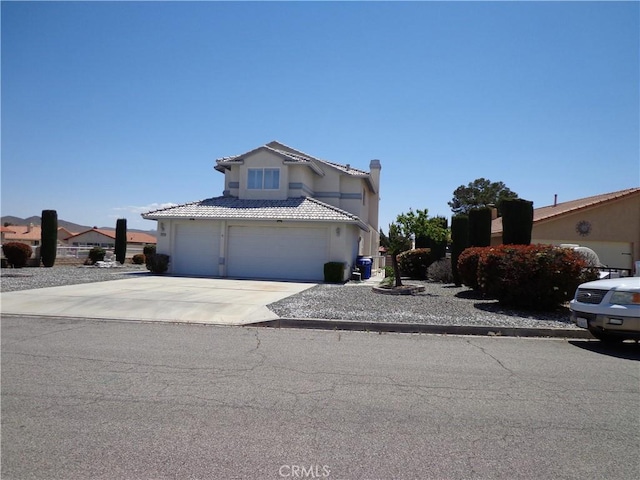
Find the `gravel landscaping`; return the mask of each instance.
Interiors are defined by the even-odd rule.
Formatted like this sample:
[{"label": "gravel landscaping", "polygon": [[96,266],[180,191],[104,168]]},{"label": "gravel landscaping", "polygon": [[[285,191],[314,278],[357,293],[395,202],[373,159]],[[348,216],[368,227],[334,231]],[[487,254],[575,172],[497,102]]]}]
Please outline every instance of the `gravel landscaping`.
[{"label": "gravel landscaping", "polygon": [[[437,283],[415,281],[411,280],[404,283],[424,286],[426,291],[413,295],[392,296],[373,293],[371,284],[357,283],[348,283],[344,285],[320,284],[300,293],[269,305],[270,309],[282,318],[300,318],[402,323],[419,323],[435,325],[471,326],[490,326],[524,328],[577,328],[570,322],[568,308],[564,307],[552,312],[527,312],[503,309],[496,301],[483,299],[467,288]],[[2,269],[0,273],[0,291],[5,292],[114,280],[149,274],[144,265],[126,265],[117,267],[107,268],[79,266],[57,266],[49,268]]]},{"label": "gravel landscaping", "polygon": [[473,291],[465,287],[410,280],[405,283],[425,286],[425,291],[414,295],[405,295],[393,296],[374,293],[371,285],[350,283],[343,285],[319,285],[301,293],[269,305],[269,308],[282,318],[309,318],[380,322],[407,323],[418,323],[434,325],[475,326],[492,326],[522,328],[578,328],[570,322],[568,308],[564,307],[552,312],[527,312],[503,309],[496,301],[482,299]]},{"label": "gravel landscaping", "polygon": [[106,268],[91,266],[55,266],[50,268],[38,267],[29,267],[18,269],[5,268],[0,271],[0,291],[6,292],[78,284],[98,282],[127,278],[134,274],[141,274],[147,272],[146,267],[142,265],[125,264],[121,266]]}]

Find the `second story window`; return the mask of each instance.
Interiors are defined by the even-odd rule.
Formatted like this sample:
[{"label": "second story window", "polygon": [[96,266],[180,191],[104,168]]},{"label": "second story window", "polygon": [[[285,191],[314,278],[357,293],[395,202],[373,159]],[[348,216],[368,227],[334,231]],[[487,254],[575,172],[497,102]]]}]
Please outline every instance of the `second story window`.
[{"label": "second story window", "polygon": [[248,178],[247,189],[256,189],[275,190],[279,189],[279,178],[280,170],[276,168],[263,168],[258,169],[250,168],[248,171]]}]

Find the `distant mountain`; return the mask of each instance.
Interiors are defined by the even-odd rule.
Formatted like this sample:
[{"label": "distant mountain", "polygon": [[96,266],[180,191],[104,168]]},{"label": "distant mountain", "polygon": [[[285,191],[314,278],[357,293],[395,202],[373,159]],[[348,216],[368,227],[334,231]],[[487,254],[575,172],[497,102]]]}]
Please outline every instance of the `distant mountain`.
[{"label": "distant mountain", "polygon": [[[27,218],[23,218],[12,216],[2,216],[0,220],[1,225],[9,224],[14,225],[27,225],[32,224],[37,225],[41,225],[41,216],[32,216]],[[93,226],[82,225],[60,219],[58,219],[58,226],[66,229],[71,232],[78,233],[91,229]],[[149,233],[155,236],[156,230],[150,230],[130,229],[126,229],[131,232]],[[113,226],[111,227],[97,227],[101,229],[116,230]]]}]

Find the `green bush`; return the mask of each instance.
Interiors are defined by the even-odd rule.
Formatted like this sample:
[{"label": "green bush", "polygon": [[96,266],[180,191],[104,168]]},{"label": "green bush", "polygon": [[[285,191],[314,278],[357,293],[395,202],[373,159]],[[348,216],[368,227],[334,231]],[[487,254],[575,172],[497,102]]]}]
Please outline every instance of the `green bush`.
[{"label": "green bush", "polygon": [[427,268],[434,262],[431,253],[431,249],[425,248],[420,248],[403,252],[397,256],[400,271],[402,275],[414,279],[427,279]]},{"label": "green bush", "polygon": [[3,252],[8,264],[14,268],[21,268],[25,267],[30,257],[32,256],[33,252],[32,248],[28,245],[18,242],[9,242],[2,245]]},{"label": "green bush", "polygon": [[156,274],[161,274],[165,273],[168,269],[170,259],[169,255],[156,253],[152,255],[146,255],[146,265],[147,269]]},{"label": "green bush", "polygon": [[58,219],[56,210],[43,210],[41,216],[41,242],[40,255],[42,263],[44,267],[53,267],[56,260],[58,239],[57,240],[58,230]]},{"label": "green bush", "polygon": [[145,255],[143,254],[135,254],[132,258],[132,262],[133,264],[140,265],[145,264]]},{"label": "green bush", "polygon": [[553,309],[572,298],[579,284],[597,278],[597,270],[587,267],[587,263],[581,255],[571,249],[555,247],[551,245],[499,245],[501,246],[481,248],[478,256],[477,279],[480,291],[487,297],[495,298],[504,306],[536,310],[548,310]]},{"label": "green bush", "polygon": [[104,248],[95,246],[91,249],[88,254],[88,257],[91,264],[95,264],[99,261],[103,261],[105,257],[106,253],[106,251]]},{"label": "green bush", "polygon": [[345,263],[341,262],[328,262],[324,264],[324,281],[328,283],[344,283],[344,271],[346,267]]},{"label": "green bush", "polygon": [[465,285],[475,290],[479,288],[477,276],[478,266],[478,262],[480,254],[485,247],[471,247],[464,250],[459,256],[457,264],[457,269],[461,282]]},{"label": "green bush", "polygon": [[394,270],[392,266],[385,266],[384,269],[385,274],[385,278],[393,278],[394,276]]}]

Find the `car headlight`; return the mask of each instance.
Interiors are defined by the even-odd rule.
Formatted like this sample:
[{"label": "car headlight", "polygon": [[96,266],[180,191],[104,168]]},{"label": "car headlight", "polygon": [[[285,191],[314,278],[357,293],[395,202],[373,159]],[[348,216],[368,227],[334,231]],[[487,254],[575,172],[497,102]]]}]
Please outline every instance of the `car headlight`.
[{"label": "car headlight", "polygon": [[621,291],[617,291],[612,294],[611,298],[610,303],[614,304],[623,305],[640,305],[640,293],[628,292]]}]

